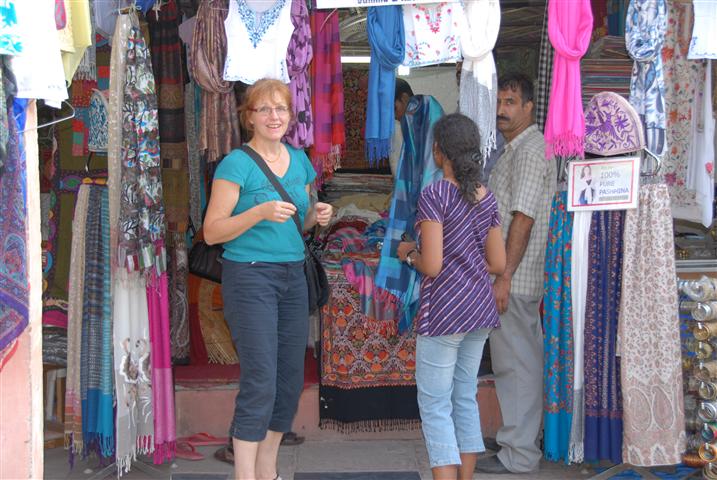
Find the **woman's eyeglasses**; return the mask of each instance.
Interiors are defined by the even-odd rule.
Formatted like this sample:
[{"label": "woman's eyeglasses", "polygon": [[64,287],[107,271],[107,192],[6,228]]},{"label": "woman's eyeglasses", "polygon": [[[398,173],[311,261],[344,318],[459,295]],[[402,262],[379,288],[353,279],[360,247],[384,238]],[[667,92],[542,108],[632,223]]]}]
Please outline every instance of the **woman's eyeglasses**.
[{"label": "woman's eyeglasses", "polygon": [[255,109],[250,109],[250,110],[259,114],[263,116],[271,116],[272,111],[279,116],[286,116],[289,112],[289,107],[281,105],[276,107],[263,106]]}]

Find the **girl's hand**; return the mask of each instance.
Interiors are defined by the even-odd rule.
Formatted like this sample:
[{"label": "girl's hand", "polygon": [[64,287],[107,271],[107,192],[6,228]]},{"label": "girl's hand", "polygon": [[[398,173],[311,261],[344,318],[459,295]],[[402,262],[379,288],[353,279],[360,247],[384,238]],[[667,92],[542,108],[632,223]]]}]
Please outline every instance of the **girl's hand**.
[{"label": "girl's hand", "polygon": [[397,248],[397,255],[400,261],[405,262],[408,253],[412,250],[416,250],[416,242],[415,241],[411,242],[400,242]]},{"label": "girl's hand", "polygon": [[296,207],[290,203],[282,201],[269,201],[260,205],[262,218],[268,221],[283,223],[290,219],[296,211]]},{"label": "girl's hand", "polygon": [[321,202],[317,202],[314,206],[314,209],[317,223],[322,227],[327,225],[332,217],[333,213],[333,207],[329,204]]}]

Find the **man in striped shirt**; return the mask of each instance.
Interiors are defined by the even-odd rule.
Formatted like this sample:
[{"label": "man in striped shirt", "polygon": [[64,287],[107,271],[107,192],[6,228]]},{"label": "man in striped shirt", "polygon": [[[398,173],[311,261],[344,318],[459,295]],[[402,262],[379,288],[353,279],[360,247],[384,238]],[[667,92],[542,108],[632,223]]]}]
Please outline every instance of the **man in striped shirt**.
[{"label": "man in striped shirt", "polygon": [[543,382],[543,338],[539,308],[543,293],[544,261],[551,199],[556,189],[556,167],[554,162],[545,159],[544,138],[534,121],[533,82],[523,74],[508,74],[498,81],[497,126],[506,140],[505,150],[491,173],[489,187],[496,197],[500,214],[503,220],[503,232],[506,242],[507,262],[504,274],[496,277],[493,286],[501,327],[490,334],[491,363],[495,376],[496,389],[504,424],[495,438],[501,449],[495,457],[489,457],[479,462],[476,471],[487,473],[520,473],[538,470],[541,456],[539,438],[542,416]]}]

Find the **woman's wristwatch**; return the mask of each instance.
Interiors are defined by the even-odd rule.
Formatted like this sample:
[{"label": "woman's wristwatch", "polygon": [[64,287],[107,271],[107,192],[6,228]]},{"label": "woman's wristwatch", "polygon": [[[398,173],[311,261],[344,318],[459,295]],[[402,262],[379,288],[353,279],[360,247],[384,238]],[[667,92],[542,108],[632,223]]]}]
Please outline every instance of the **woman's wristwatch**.
[{"label": "woman's wristwatch", "polygon": [[410,256],[414,253],[418,253],[418,250],[414,248],[414,249],[409,250],[406,255],[406,263],[411,267],[415,266],[414,265],[414,261],[412,257]]}]

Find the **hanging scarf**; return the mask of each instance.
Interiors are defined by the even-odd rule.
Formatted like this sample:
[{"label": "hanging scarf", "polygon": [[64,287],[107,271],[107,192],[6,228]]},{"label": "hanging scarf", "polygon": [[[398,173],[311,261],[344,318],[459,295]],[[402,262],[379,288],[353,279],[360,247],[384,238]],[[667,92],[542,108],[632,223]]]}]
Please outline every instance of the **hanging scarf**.
[{"label": "hanging scarf", "polygon": [[585,316],[589,261],[589,235],[592,217],[592,211],[580,211],[573,214],[573,227],[571,245],[572,258],[571,265],[571,283],[573,354],[573,379],[572,418],[567,463],[582,463],[584,458],[584,438],[585,408],[584,383],[584,344]]},{"label": "hanging scarf", "polygon": [[624,397],[624,429],[622,458],[625,463],[640,466],[672,465],[680,463],[685,447],[685,418],[681,345],[674,246],[674,236],[668,188],[664,183],[640,186],[638,208],[626,211],[624,234],[625,243],[622,270],[622,294],[618,324],[622,390]]},{"label": "hanging scarf", "polygon": [[461,112],[475,121],[479,128],[482,153],[484,160],[496,146],[497,75],[492,51],[497,39],[500,27],[500,5],[498,0],[474,0],[465,3],[466,18],[460,35],[461,49],[464,57],[461,74],[459,107]]},{"label": "hanging scarf", "polygon": [[592,33],[593,19],[589,0],[548,0],[548,34],[555,51],[553,63],[553,79],[545,128],[546,158],[561,157],[583,157],[583,139],[585,132],[581,93],[580,68],[580,60],[588,48]]},{"label": "hanging scarf", "polygon": [[644,124],[647,148],[659,156],[665,152],[666,143],[665,138],[666,121],[665,108],[665,89],[663,73],[662,51],[667,25],[666,0],[631,0],[628,7],[625,34],[627,50],[634,60],[630,86],[630,102],[640,114]]},{"label": "hanging scarf", "polygon": [[81,186],[78,192],[72,224],[72,233],[71,258],[68,288],[67,362],[67,371],[65,401],[65,417],[64,440],[65,448],[69,449],[71,455],[81,455],[83,451],[81,396],[80,374],[81,368],[81,351],[83,299],[85,271],[85,249],[86,225],[89,200],[89,187]]},{"label": "hanging scarf", "polygon": [[687,168],[687,187],[694,190],[696,203],[699,211],[701,223],[708,229],[712,223],[713,219],[714,186],[715,136],[715,120],[713,115],[711,94],[712,90],[712,75],[711,60],[707,60],[704,83],[697,86],[698,90],[693,107],[691,134],[692,139]]},{"label": "hanging scarf", "polygon": [[717,4],[712,0],[692,0],[694,12],[694,23],[688,56],[689,59],[717,59],[717,30],[714,25],[717,25]]},{"label": "hanging scarf", "polygon": [[308,69],[313,57],[311,30],[308,11],[305,0],[293,0],[291,7],[291,19],[295,28],[289,43],[286,59],[290,79],[289,88],[292,94],[294,117],[284,138],[288,143],[296,148],[309,148],[313,143],[313,123],[311,107],[311,88],[308,75]]},{"label": "hanging scarf", "polygon": [[371,61],[369,69],[368,100],[367,106],[365,135],[366,143],[366,155],[370,164],[375,164],[389,156],[394,125],[395,69],[404,61],[405,43],[402,10],[400,6],[385,6],[383,7],[369,7],[367,17],[367,31],[369,43],[371,50]]},{"label": "hanging scarf", "polygon": [[207,162],[214,162],[219,160],[233,149],[238,147],[241,143],[236,101],[232,82],[225,82],[222,77],[227,50],[227,44],[224,21],[228,7],[228,0],[209,0],[201,3],[198,10],[191,48],[189,70],[196,83],[202,88],[201,117],[199,136],[199,150],[206,153]]},{"label": "hanging scarf", "polygon": [[74,79],[87,80],[97,80],[97,70],[96,49],[97,45],[96,36],[96,31],[95,2],[91,1],[89,4],[90,11],[89,15],[90,19],[90,36],[91,42],[89,46],[87,47],[74,75]]},{"label": "hanging scarf", "polygon": [[616,464],[622,463],[622,445],[623,435],[622,412],[623,403],[620,385],[620,358],[616,355],[618,322],[622,282],[624,211],[619,211],[593,212],[590,231],[589,248],[590,260],[587,291],[584,340],[585,344],[584,384],[585,388],[585,407],[584,460],[589,463],[607,459]]},{"label": "hanging scarf", "polygon": [[553,66],[554,50],[548,36],[548,5],[546,2],[544,13],[538,69],[538,78],[535,87],[535,120],[540,130],[544,131],[545,124],[552,82],[552,70]]},{"label": "hanging scarf", "polygon": [[124,96],[122,154],[122,184],[120,216],[119,261],[129,271],[140,271],[147,273],[153,268],[158,272],[166,271],[166,255],[163,243],[165,224],[164,208],[162,202],[162,186],[158,130],[157,101],[149,51],[138,26],[133,25],[129,35],[127,51]]},{"label": "hanging scarf", "polygon": [[443,116],[443,109],[433,96],[416,95],[410,100],[401,123],[402,127],[404,145],[395,182],[388,224],[382,249],[380,262],[376,274],[375,285],[387,291],[399,299],[400,306],[399,317],[399,331],[404,332],[410,329],[419,306],[420,276],[415,269],[398,260],[396,249],[404,233],[416,240],[414,224],[418,200],[421,192],[425,187],[441,178],[442,171],[436,166],[432,151],[433,139],[433,126],[437,120]]},{"label": "hanging scarf", "polygon": [[545,287],[544,303],[545,311],[543,322],[545,334],[544,339],[544,389],[545,393],[544,416],[544,454],[546,459],[553,461],[567,461],[570,429],[572,420],[573,380],[573,357],[571,286],[571,247],[573,214],[567,211],[567,191],[554,194],[550,218],[550,226],[546,250],[544,283]]},{"label": "hanging scarf", "polygon": [[12,81],[14,77],[5,69],[2,76],[6,96],[0,97],[1,107],[6,109],[8,122],[3,126],[6,130],[7,140],[4,162],[0,176],[0,359],[12,349],[10,348],[28,325],[29,315],[29,280],[27,268],[27,244],[26,232],[27,226],[27,195],[26,186],[27,182],[26,159],[22,151],[22,135],[17,133],[24,127],[24,118],[20,121],[16,120],[13,104],[17,103],[24,117],[24,110],[27,100],[12,99],[15,91]]},{"label": "hanging scarf", "polygon": [[105,458],[112,456],[115,452],[114,417],[115,388],[113,370],[110,264],[109,217],[108,191],[106,187],[97,185],[88,185],[89,195],[86,223],[84,283],[82,294],[82,326],[80,359],[81,363],[80,383],[81,389],[82,435],[85,453],[92,451]]},{"label": "hanging scarf", "polygon": [[465,31],[464,24],[464,10],[462,4],[458,2],[442,2],[431,4],[413,5],[407,4],[402,6],[405,37],[405,56],[401,64],[410,68],[423,66],[454,62],[461,60],[460,44],[462,32]]},{"label": "hanging scarf", "polygon": [[174,459],[176,448],[175,420],[174,407],[174,388],[172,378],[168,295],[168,277],[166,271],[158,276],[153,272],[147,283],[146,293],[147,297],[151,359],[152,407],[154,418],[154,464],[161,464],[165,460]]},{"label": "hanging scarf", "polygon": [[[150,357],[152,356],[150,340],[147,295],[145,278],[137,273],[128,274],[124,271],[120,270],[114,280],[114,300],[113,304],[114,328],[114,349],[115,353],[114,370],[117,393],[116,422],[117,441],[116,458],[118,476],[129,471],[133,460],[136,460],[138,454],[147,455],[154,451],[154,419],[152,378]],[[117,23],[122,21],[120,16]]]},{"label": "hanging scarf", "polygon": [[344,116],[344,96],[338,12],[315,10],[311,12],[311,24],[314,60],[310,64],[311,71],[314,143],[310,151],[310,157],[318,176],[316,180],[318,187],[339,165],[341,155],[346,143]]}]

